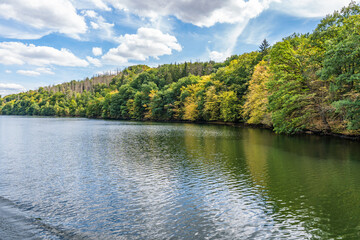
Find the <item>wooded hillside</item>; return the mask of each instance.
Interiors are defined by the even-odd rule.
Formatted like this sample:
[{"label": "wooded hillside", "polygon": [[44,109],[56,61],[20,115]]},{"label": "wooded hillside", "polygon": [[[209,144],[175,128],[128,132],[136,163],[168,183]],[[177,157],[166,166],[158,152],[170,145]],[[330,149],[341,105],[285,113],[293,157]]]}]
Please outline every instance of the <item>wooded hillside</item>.
[{"label": "wooded hillside", "polygon": [[245,122],[251,124],[260,124],[272,127],[276,133],[291,134],[309,130],[327,133],[360,134],[360,6],[353,2],[349,6],[324,18],[312,34],[294,34],[271,46],[264,40],[258,51],[233,56],[222,63],[208,62],[198,63],[168,64],[153,68],[143,65],[129,67],[115,75],[102,76],[82,81],[74,81],[23,93],[7,96],[0,99],[0,110],[3,115],[75,116],[97,118],[172,121],[170,120],[204,121]]}]

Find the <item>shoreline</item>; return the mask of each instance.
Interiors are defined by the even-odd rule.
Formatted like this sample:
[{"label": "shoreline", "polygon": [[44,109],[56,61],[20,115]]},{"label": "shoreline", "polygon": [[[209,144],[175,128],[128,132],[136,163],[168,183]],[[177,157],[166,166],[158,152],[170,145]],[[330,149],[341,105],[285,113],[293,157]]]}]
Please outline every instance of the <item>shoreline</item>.
[{"label": "shoreline", "polygon": [[161,123],[181,123],[196,124],[219,125],[223,125],[237,127],[247,127],[257,129],[262,129],[271,130],[275,135],[292,136],[310,136],[331,137],[348,140],[355,141],[360,141],[360,135],[350,135],[337,133],[317,131],[311,130],[306,129],[300,132],[293,134],[278,134],[274,132],[272,127],[266,125],[258,124],[251,124],[240,122],[233,122],[211,121],[196,121],[174,120],[146,120],[124,119],[98,118],[83,117],[77,116],[71,117],[73,116],[42,116],[36,115],[32,116],[28,115],[0,115],[1,116],[33,117],[56,118],[80,118],[96,120],[120,121],[148,122]]}]

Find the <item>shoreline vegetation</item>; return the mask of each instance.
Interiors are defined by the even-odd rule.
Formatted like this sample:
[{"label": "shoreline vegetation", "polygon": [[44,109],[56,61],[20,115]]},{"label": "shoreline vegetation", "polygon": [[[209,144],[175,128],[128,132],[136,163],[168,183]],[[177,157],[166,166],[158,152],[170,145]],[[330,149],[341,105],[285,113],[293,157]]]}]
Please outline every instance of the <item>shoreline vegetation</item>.
[{"label": "shoreline vegetation", "polygon": [[[247,127],[255,129],[262,129],[266,130],[273,131],[273,127],[268,125],[258,124],[249,124],[245,122],[234,122],[212,121],[197,121],[175,120],[153,120],[145,119],[141,120],[131,119],[122,119],[100,118],[102,117],[97,118],[93,118],[77,116],[57,116],[33,115],[29,117],[42,117],[65,118],[81,118],[97,120],[121,121],[132,121],[136,122],[157,123],[169,123],[193,124],[218,125],[222,125],[236,127]],[[330,132],[315,131],[303,129],[305,130],[300,131],[295,134],[287,135],[290,136],[311,136],[309,135],[318,136],[334,137],[336,138],[354,141],[360,141],[360,134],[358,135],[338,134]],[[15,116],[26,117],[30,115],[6,115],[9,116]]]},{"label": "shoreline vegetation", "polygon": [[335,136],[356,140],[360,140],[360,6],[353,1],[348,6],[325,17],[311,34],[294,34],[271,46],[265,38],[257,51],[232,56],[220,63],[210,62],[187,62],[179,64],[166,64],[153,68],[143,65],[131,66],[113,75],[109,74],[41,88],[22,93],[0,97],[0,115],[28,115],[99,118],[107,119],[149,121],[242,124],[255,127],[271,128],[276,134],[310,134]]}]

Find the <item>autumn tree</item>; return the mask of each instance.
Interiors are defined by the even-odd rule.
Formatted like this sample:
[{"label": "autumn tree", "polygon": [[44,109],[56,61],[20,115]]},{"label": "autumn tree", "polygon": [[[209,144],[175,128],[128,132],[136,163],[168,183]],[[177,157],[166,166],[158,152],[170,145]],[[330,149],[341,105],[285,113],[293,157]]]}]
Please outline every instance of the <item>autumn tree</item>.
[{"label": "autumn tree", "polygon": [[249,83],[249,90],[246,96],[246,101],[243,107],[243,116],[247,121],[247,123],[252,124],[262,124],[270,126],[271,124],[271,114],[269,111],[268,99],[269,93],[267,85],[271,75],[269,67],[267,62],[261,61],[255,68],[251,81]]}]

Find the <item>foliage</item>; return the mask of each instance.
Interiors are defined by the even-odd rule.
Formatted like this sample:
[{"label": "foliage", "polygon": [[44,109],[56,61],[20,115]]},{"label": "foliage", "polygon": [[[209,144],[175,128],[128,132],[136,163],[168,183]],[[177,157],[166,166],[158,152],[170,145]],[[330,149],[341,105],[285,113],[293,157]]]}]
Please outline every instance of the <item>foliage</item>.
[{"label": "foliage", "polygon": [[266,56],[269,52],[270,47],[270,43],[266,40],[268,39],[264,39],[260,46],[259,47],[260,53],[262,57]]},{"label": "foliage", "polygon": [[94,118],[175,121],[209,121],[242,122],[272,126],[275,132],[290,134],[308,130],[352,134],[360,134],[360,6],[353,1],[348,6],[324,18],[312,34],[294,34],[271,46],[265,38],[257,51],[231,56],[221,63],[210,62],[188,62],[162,65],[154,68],[143,65],[132,66],[115,73],[107,73],[80,81],[73,81],[53,86],[43,87],[33,91],[0,97],[0,114],[5,115],[33,115],[87,117]]},{"label": "foliage", "polygon": [[269,92],[267,86],[268,81],[270,77],[270,70],[267,62],[261,61],[255,68],[252,78],[249,83],[249,89],[248,93],[246,97],[246,101],[243,107],[243,116],[247,121],[247,123],[252,124],[262,124],[266,125],[271,126],[271,115],[268,109],[269,105],[268,104],[268,100]]},{"label": "foliage", "polygon": [[[272,77],[269,79],[268,86],[270,94],[269,97],[269,108],[271,112],[275,132],[280,133],[296,133],[306,128],[306,124],[309,120],[310,112],[305,109],[310,104],[309,97],[310,93],[302,73],[302,64],[299,57],[300,48],[299,46],[295,46],[288,40],[275,44],[271,52],[271,62],[270,66],[272,73]],[[306,41],[297,37],[295,38],[300,41]]]}]

